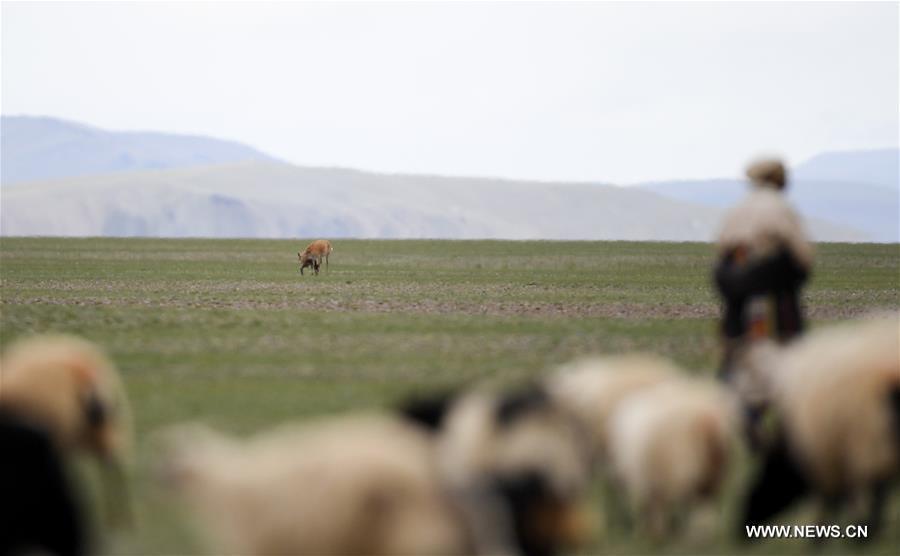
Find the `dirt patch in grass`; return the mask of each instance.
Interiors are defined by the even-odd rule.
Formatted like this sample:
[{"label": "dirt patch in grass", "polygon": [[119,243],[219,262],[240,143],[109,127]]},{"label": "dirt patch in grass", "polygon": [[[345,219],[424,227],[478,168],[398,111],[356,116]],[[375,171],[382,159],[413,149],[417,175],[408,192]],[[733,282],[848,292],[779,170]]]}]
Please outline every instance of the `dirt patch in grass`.
[{"label": "dirt patch in grass", "polygon": [[[166,299],[116,299],[90,296],[76,298],[20,297],[2,300],[4,305],[38,304],[76,307],[80,306],[151,307],[193,309],[218,309],[243,311],[281,310],[439,315],[474,315],[542,318],[576,318],[655,319],[710,319],[719,317],[719,308],[713,304],[646,304],[629,302],[595,303],[526,302],[520,301],[456,302],[423,300],[405,301],[320,299],[314,298],[286,298],[261,300],[247,299],[207,300],[170,298]],[[809,318],[820,320],[834,320],[859,317],[872,312],[872,307],[843,305],[845,306],[819,306],[808,309]],[[885,307],[881,310],[897,310]]]}]

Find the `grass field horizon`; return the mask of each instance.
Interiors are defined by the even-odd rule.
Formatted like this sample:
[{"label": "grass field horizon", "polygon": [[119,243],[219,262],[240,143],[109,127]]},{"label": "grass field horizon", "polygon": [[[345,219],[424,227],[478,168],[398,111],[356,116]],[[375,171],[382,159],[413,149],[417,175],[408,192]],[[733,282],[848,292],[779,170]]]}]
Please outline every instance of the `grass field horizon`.
[{"label": "grass field horizon", "polygon": [[[660,354],[697,373],[711,373],[720,358],[715,324],[720,307],[709,280],[715,247],[701,243],[562,241],[335,240],[329,268],[318,275],[299,275],[296,254],[308,240],[257,240],[106,238],[1,238],[0,244],[0,348],[30,333],[62,332],[78,334],[105,347],[121,371],[131,400],[137,438],[135,492],[146,494],[138,506],[138,527],[106,549],[115,553],[146,554],[195,553],[200,546],[150,489],[145,463],[152,449],[147,439],[164,425],[198,420],[243,436],[280,423],[355,410],[386,408],[412,394],[476,382],[503,384],[525,381],[579,356],[640,351]],[[813,327],[900,307],[900,260],[897,244],[819,244],[814,272],[802,298]],[[620,553],[677,552],[691,549],[642,544],[620,531],[608,530],[589,552]],[[864,549],[887,554],[900,538],[900,500],[893,496],[885,538]],[[743,549],[751,553],[807,552],[807,541],[754,542]],[[841,554],[858,547],[830,542],[824,551]],[[700,550],[715,553],[738,549],[725,541]]]}]

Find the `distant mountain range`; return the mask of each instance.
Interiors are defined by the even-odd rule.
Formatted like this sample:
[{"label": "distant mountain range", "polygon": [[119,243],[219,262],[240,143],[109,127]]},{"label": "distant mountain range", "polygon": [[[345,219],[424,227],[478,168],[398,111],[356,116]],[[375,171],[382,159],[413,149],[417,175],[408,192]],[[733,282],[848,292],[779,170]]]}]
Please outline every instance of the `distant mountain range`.
[{"label": "distant mountain range", "polygon": [[[602,184],[533,182],[491,179],[379,174],[344,169],[306,168],[283,163],[241,144],[206,138],[149,133],[116,133],[46,118],[2,118],[2,193],[0,232],[4,235],[209,237],[299,237],[581,239],[707,241],[713,238],[724,208],[739,199],[747,185],[739,181],[667,182],[625,188]],[[799,180],[791,194],[808,219],[811,234],[820,241],[897,241],[897,192],[883,185]],[[811,168],[828,168],[828,156]]]},{"label": "distant mountain range", "polygon": [[5,185],[29,181],[102,174],[114,172],[169,168],[250,161],[274,161],[272,157],[239,143],[205,137],[148,132],[112,132],[82,124],[47,117],[3,116],[0,120],[0,151],[2,155],[0,182]]},{"label": "distant mountain range", "polygon": [[[837,152],[821,154],[791,170],[788,197],[802,214],[856,229],[867,235],[870,240],[881,242],[897,242],[900,234],[900,149],[883,149],[881,150]],[[638,187],[655,192],[672,199],[713,207],[726,207],[734,205],[745,193],[748,186],[746,182],[737,180],[692,180],[648,183]]]},{"label": "distant mountain range", "polygon": [[[706,240],[713,236],[722,211],[672,200],[641,189],[587,184],[554,184],[466,178],[374,174],[350,170],[302,168],[280,163],[252,162],[237,164],[115,174],[39,182],[4,188],[0,231],[6,235],[217,237],[246,237],[483,238],[528,239]],[[825,240],[861,240],[860,233],[816,221],[811,227],[816,237]]]},{"label": "distant mountain range", "polygon": [[[838,224],[861,232],[869,241],[886,242],[897,242],[900,234],[900,190],[865,183],[817,180],[811,181],[796,179],[789,184],[788,197],[792,203],[804,216]],[[655,192],[670,199],[711,207],[725,208],[737,204],[748,188],[747,182],[736,180],[704,180],[650,183],[639,186],[643,190]]]},{"label": "distant mountain range", "polygon": [[793,169],[793,178],[802,181],[832,181],[846,183],[861,183],[882,186],[892,190],[900,190],[900,149],[881,149],[877,150],[833,152],[824,153],[816,156]]}]

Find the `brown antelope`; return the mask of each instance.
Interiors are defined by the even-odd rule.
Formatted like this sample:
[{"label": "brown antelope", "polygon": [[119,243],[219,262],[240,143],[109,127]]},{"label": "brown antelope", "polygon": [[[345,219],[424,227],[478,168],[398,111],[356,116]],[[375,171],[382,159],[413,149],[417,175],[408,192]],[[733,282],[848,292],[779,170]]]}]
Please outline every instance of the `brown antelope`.
[{"label": "brown antelope", "polygon": [[330,254],[333,250],[331,243],[327,240],[315,240],[307,246],[302,253],[298,252],[298,256],[300,265],[300,273],[303,274],[303,270],[307,267],[313,267],[315,275],[318,275],[323,258],[328,269],[328,259]]}]

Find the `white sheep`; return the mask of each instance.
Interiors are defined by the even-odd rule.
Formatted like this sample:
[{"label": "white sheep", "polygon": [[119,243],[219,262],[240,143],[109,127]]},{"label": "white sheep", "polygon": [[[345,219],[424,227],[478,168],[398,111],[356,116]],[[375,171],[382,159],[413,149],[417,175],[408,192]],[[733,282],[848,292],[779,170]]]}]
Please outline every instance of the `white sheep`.
[{"label": "white sheep", "polygon": [[581,540],[587,529],[577,504],[587,478],[579,440],[568,417],[556,411],[545,395],[499,396],[473,392],[445,405],[442,420],[423,427],[417,420],[390,415],[365,415],[325,419],[305,424],[285,426],[242,442],[196,427],[179,427],[164,434],[161,474],[181,494],[206,527],[220,552],[265,554],[550,554],[570,541]]},{"label": "white sheep", "polygon": [[781,435],[765,456],[765,460],[748,496],[743,523],[762,523],[807,494],[819,495],[827,507],[836,508],[851,502],[858,513],[864,511],[871,529],[877,529],[888,484],[900,474],[900,324],[897,314],[818,330],[784,350],[780,363],[773,373],[775,406],[781,418]]},{"label": "white sheep", "polygon": [[468,538],[438,480],[433,444],[427,433],[401,420],[374,415],[339,418],[303,425],[285,426],[242,442],[197,426],[181,426],[165,433],[162,476],[177,490],[204,526],[218,553],[299,555],[304,554],[461,554],[469,552]]},{"label": "white sheep", "polygon": [[712,381],[686,378],[667,381],[643,390],[624,400],[608,423],[609,454],[614,480],[639,521],[639,525],[655,537],[671,531],[674,525],[688,519],[696,504],[706,504],[714,501],[727,470],[731,449],[737,436],[739,420],[736,402],[726,390]]},{"label": "white sheep", "polygon": [[634,393],[682,375],[682,370],[669,361],[652,355],[634,354],[580,359],[560,367],[547,379],[547,387],[552,396],[581,423],[590,436],[592,458],[601,465],[608,452],[608,422],[620,404]]}]

